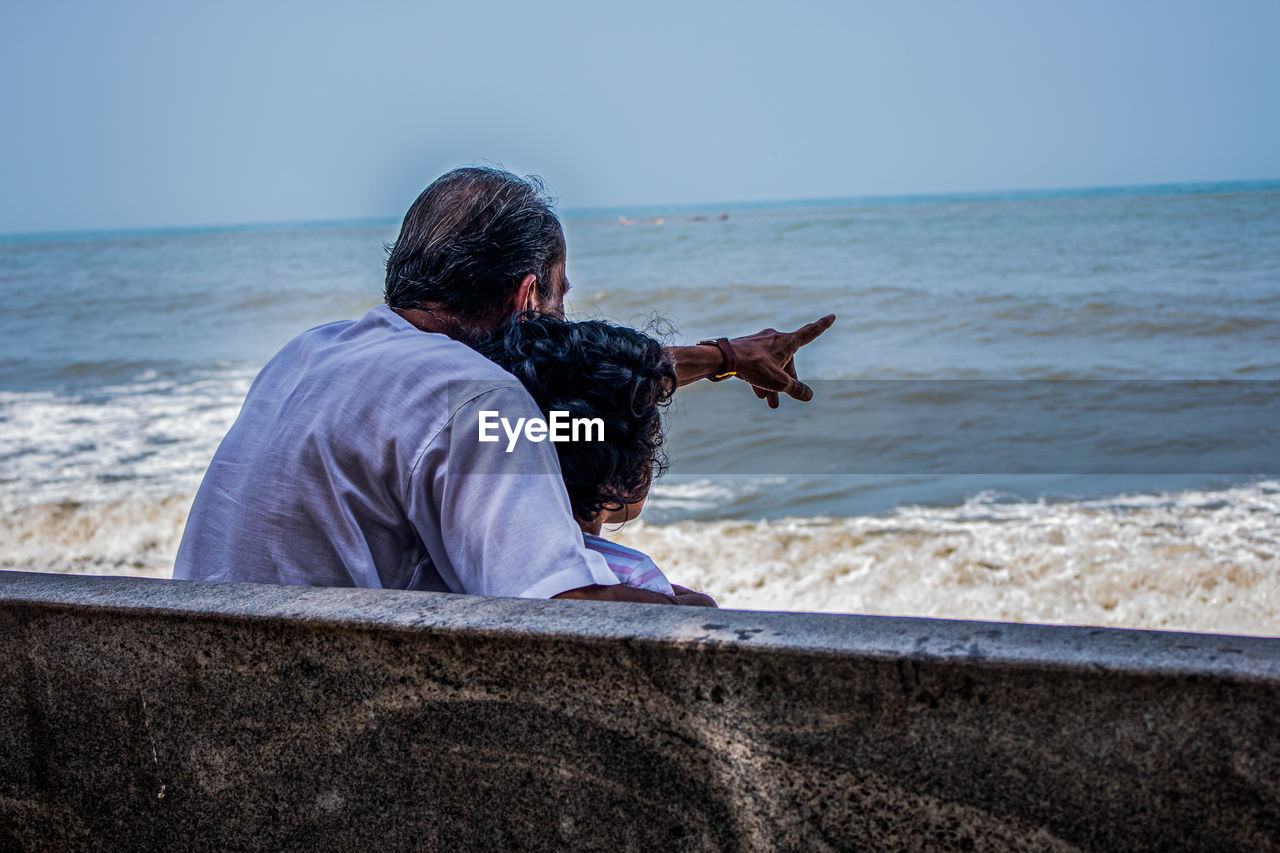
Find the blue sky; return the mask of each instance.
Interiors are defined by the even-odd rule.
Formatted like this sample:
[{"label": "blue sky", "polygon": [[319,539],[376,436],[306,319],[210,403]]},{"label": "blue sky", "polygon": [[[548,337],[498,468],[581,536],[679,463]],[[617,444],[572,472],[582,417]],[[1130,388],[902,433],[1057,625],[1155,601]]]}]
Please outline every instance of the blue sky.
[{"label": "blue sky", "polygon": [[56,3],[6,0],[0,12],[0,233],[398,216],[430,179],[452,166],[484,159],[543,176],[566,208],[1247,179],[1280,178],[1280,2],[1090,2],[698,3],[481,3],[172,2]]}]

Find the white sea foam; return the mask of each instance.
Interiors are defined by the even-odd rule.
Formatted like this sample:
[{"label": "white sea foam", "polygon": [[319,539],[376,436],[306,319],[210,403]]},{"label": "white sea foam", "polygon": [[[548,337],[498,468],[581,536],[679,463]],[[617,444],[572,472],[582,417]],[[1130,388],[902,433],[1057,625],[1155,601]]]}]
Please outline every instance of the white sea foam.
[{"label": "white sea foam", "polygon": [[633,522],[612,538],[650,553],[676,583],[709,591],[727,608],[842,612],[1157,628],[1272,635],[1280,634],[1280,480],[1227,489],[1130,496],[1095,501],[1010,503],[984,493],[955,508],[902,507],[890,515],[762,521],[680,522],[662,527]]},{"label": "white sea foam", "polygon": [[157,497],[194,492],[219,441],[234,420],[254,374],[252,368],[227,367],[167,378],[148,371],[127,384],[101,387],[89,393],[69,393],[0,391],[0,509],[6,512],[45,504],[115,502],[144,495]]},{"label": "white sea foam", "polygon": [[[631,523],[613,538],[651,554],[675,582],[707,591],[730,608],[843,612],[1174,629],[1280,636],[1280,481],[1267,481],[1228,489],[1128,496],[1094,501],[1009,503],[983,493],[954,508],[903,507],[890,515],[762,521],[677,522],[666,526]],[[26,507],[0,518],[0,568],[162,576],[169,573],[190,502],[188,495],[86,504],[60,503]]]},{"label": "white sea foam", "polygon": [[757,495],[771,486],[785,481],[786,477],[756,477],[732,484],[704,479],[682,483],[659,482],[652,488],[647,505],[651,508],[679,512],[690,512],[722,507],[733,501]]},{"label": "white sea foam", "polygon": [[86,574],[131,575],[169,577],[191,502],[191,495],[154,498],[135,498],[109,502],[85,504],[64,502],[23,507],[0,516],[0,569],[32,570]]}]

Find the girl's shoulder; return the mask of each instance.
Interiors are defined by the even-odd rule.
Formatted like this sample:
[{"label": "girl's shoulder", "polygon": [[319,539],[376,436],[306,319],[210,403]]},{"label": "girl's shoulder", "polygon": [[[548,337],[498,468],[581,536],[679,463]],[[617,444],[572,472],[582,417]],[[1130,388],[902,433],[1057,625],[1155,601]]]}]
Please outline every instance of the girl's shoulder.
[{"label": "girl's shoulder", "polygon": [[584,533],[584,543],[587,548],[601,554],[620,581],[626,585],[644,588],[670,595],[675,591],[665,576],[649,556],[641,551],[616,543],[592,534]]}]

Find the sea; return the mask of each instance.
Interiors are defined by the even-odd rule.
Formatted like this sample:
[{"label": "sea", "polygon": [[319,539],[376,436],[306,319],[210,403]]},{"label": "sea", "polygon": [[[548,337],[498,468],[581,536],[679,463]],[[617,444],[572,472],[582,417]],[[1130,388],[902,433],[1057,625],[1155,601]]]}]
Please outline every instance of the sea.
[{"label": "sea", "polygon": [[[561,211],[569,247],[569,315],[631,324],[673,343],[799,326],[832,312],[837,323],[794,359],[816,398],[768,409],[743,382],[699,383],[681,390],[666,416],[669,470],[657,481],[641,519],[607,533],[651,554],[675,582],[708,591],[726,608],[867,613],[1280,635],[1280,181],[984,194]],[[4,237],[0,248],[0,569],[167,577],[194,492],[258,369],[291,337],[319,323],[358,316],[379,303],[386,243],[395,240],[398,221],[380,221]]]}]

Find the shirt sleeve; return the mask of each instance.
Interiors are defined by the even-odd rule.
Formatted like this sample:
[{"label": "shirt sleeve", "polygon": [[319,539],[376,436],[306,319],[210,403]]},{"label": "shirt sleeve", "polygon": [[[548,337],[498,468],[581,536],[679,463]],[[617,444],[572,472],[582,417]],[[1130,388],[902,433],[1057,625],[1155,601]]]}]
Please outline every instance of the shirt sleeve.
[{"label": "shirt sleeve", "polygon": [[[619,583],[603,557],[584,548],[581,532],[572,515],[555,448],[551,441],[534,442],[521,433],[513,442],[498,419],[504,417],[513,428],[519,419],[543,418],[532,399],[513,378],[511,385],[485,391],[460,405],[444,428],[430,443],[411,473],[406,509],[442,579],[452,591],[477,595],[547,598],[578,587]],[[481,413],[492,427],[486,432],[497,441],[480,442]]]}]

